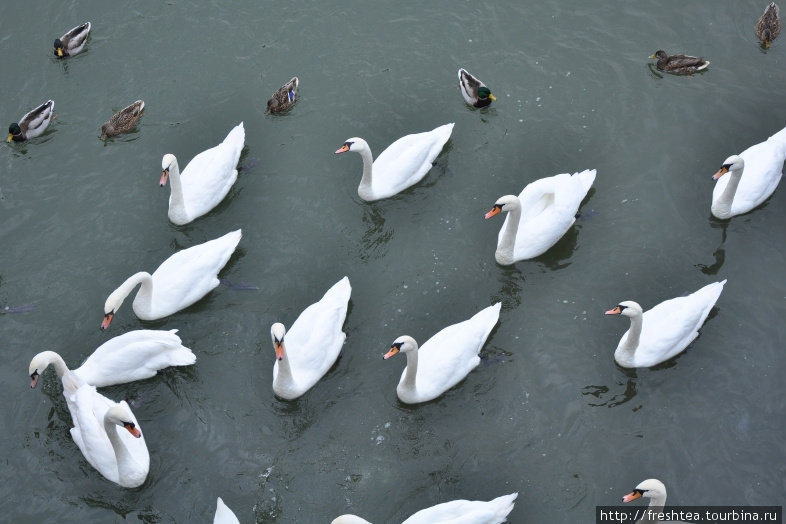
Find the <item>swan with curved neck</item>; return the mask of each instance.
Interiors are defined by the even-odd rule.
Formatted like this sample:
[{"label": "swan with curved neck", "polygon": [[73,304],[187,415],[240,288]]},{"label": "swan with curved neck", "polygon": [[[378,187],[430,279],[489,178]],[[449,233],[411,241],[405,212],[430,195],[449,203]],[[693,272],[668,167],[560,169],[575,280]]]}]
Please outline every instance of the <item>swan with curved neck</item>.
[{"label": "swan with curved neck", "polygon": [[507,195],[500,197],[485,216],[486,220],[503,212],[508,213],[499,234],[495,260],[502,265],[509,265],[521,260],[531,259],[544,253],[554,245],[568,230],[574,224],[578,208],[593,184],[596,174],[594,169],[572,174],[561,174],[538,180],[527,185],[519,196]]},{"label": "swan with curved neck", "polygon": [[642,497],[651,498],[648,507],[648,511],[641,519],[637,520],[637,524],[642,524],[652,522],[679,524],[683,521],[662,520],[656,515],[663,512],[667,497],[666,487],[662,482],[656,479],[648,479],[638,484],[634,490],[622,498],[623,503],[627,503]]},{"label": "swan with curved neck", "polygon": [[726,219],[749,212],[763,203],[776,189],[782,177],[783,166],[786,159],[786,127],[763,142],[753,145],[738,155],[731,155],[723,163],[721,167],[712,177],[716,182],[713,191],[711,209],[712,215],[720,219]]},{"label": "swan with curved neck", "polygon": [[374,160],[369,145],[364,139],[358,137],[348,138],[334,154],[339,154],[350,151],[360,154],[363,161],[363,174],[358,189],[358,194],[364,201],[373,201],[390,197],[420,181],[430,170],[433,162],[439,154],[450,137],[454,124],[450,123],[426,132],[407,135],[395,141]]},{"label": "swan with curved neck", "polygon": [[164,261],[152,275],[143,271],[134,274],[109,295],[104,305],[104,319],[101,325],[101,329],[107,328],[126,297],[140,284],[140,288],[133,302],[133,311],[141,320],[153,320],[165,317],[193,304],[219,285],[217,274],[228,261],[240,241],[242,234],[241,230],[236,230],[216,239],[177,252]]},{"label": "swan with curved neck", "polygon": [[[90,355],[80,367],[70,371],[88,384],[101,387],[149,378],[155,375],[158,370],[171,366],[180,366],[193,364],[197,359],[192,351],[181,344],[181,339],[176,335],[177,329],[168,331],[158,330],[135,330],[113,338],[100,346]],[[53,351],[43,351],[34,356],[29,365],[29,372],[31,379],[31,388],[35,388],[41,374],[51,364],[61,380],[69,369],[61,356]]]},{"label": "swan with curved neck", "polygon": [[670,359],[683,351],[698,335],[698,330],[703,324],[720,295],[726,282],[725,280],[705,286],[688,296],[674,298],[663,302],[644,313],[640,304],[633,301],[624,301],[604,313],[608,315],[621,315],[630,318],[630,328],[622,337],[614,354],[615,361],[622,367],[651,367]]},{"label": "swan with curved neck", "polygon": [[237,166],[244,143],[245,136],[243,121],[231,130],[222,143],[197,155],[190,161],[181,174],[175,154],[165,154],[162,159],[162,173],[159,186],[164,187],[169,179],[171,189],[168,214],[170,221],[177,225],[184,225],[207,213],[222,201],[229,191],[237,178]]},{"label": "swan with curved neck", "polygon": [[418,403],[433,400],[463,380],[480,362],[479,353],[490,333],[498,321],[501,303],[497,303],[482,310],[469,319],[444,328],[428,340],[419,348],[414,338],[406,335],[397,338],[382,359],[387,359],[402,351],[407,357],[407,365],[402,374],[396,390],[398,398],[405,403]]}]

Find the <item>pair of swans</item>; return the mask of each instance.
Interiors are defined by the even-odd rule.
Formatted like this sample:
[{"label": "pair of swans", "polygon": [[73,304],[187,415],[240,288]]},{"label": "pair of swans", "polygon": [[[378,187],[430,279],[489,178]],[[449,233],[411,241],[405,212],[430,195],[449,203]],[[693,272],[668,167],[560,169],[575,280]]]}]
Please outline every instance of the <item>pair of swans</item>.
[{"label": "pair of swans", "polygon": [[579,206],[589,191],[595,179],[596,170],[592,169],[572,174],[561,174],[537,180],[527,185],[518,197],[514,195],[507,195],[499,198],[484,218],[488,219],[502,212],[508,212],[498,236],[498,242],[495,258],[500,265],[509,265],[521,260],[531,259],[544,253],[562,237],[574,223]]},{"label": "pair of swans", "polygon": [[358,196],[365,201],[373,201],[390,197],[420,181],[430,170],[434,161],[451,135],[454,124],[450,123],[426,132],[407,135],[395,141],[374,160],[368,143],[360,137],[349,138],[334,154],[339,154],[350,151],[360,154],[363,161],[363,174],[358,189]]},{"label": "pair of swans", "polygon": [[719,170],[712,177],[717,181],[713,190],[711,212],[716,218],[725,219],[751,211],[765,201],[775,190],[780,181],[786,156],[786,127],[761,143],[753,145],[738,155],[732,155],[725,160]]},{"label": "pair of swans", "polygon": [[630,318],[630,328],[621,338],[614,355],[615,360],[620,366],[629,368],[654,366],[671,358],[682,352],[698,335],[698,330],[703,324],[720,295],[726,282],[724,280],[707,285],[687,296],[667,300],[644,312],[639,304],[633,301],[624,301],[604,313],[608,315],[621,315]]},{"label": "pair of swans", "polygon": [[243,121],[231,130],[222,143],[195,156],[187,165],[181,175],[176,157],[172,154],[166,154],[162,159],[162,174],[160,180],[161,187],[165,186],[168,179],[171,187],[168,215],[171,222],[177,225],[184,225],[207,213],[222,201],[237,179],[237,166],[244,143],[245,137]]},{"label": "pair of swans", "polygon": [[196,302],[220,284],[217,275],[230,258],[241,238],[243,232],[239,229],[218,238],[177,252],[164,261],[152,275],[143,271],[134,274],[109,295],[104,305],[104,318],[100,329],[108,328],[114,316],[127,296],[140,284],[142,284],[133,301],[133,311],[141,320],[154,320],[168,316]]},{"label": "pair of swans", "polygon": [[465,378],[480,362],[479,353],[490,333],[498,321],[501,304],[499,302],[482,310],[469,319],[459,323],[445,327],[429,339],[419,348],[417,342],[411,336],[401,336],[395,340],[383,358],[387,359],[401,351],[407,355],[407,364],[401,376],[397,389],[397,396],[402,402],[410,404],[430,401],[438,397]]},{"label": "pair of swans", "polygon": [[[405,520],[402,524],[498,524],[506,522],[507,517],[513,509],[518,493],[514,493],[507,495],[501,496],[490,501],[480,501],[456,500],[436,505],[419,511]],[[330,524],[370,524],[368,521],[354,515],[346,514],[334,519]]]},{"label": "pair of swans", "polygon": [[276,356],[276,361],[273,368],[273,391],[279,397],[285,399],[293,399],[302,395],[309,389],[332,367],[339,355],[346,337],[342,329],[346,316],[351,290],[349,279],[345,276],[330,288],[319,301],[307,307],[298,317],[287,332],[282,323],[274,323],[271,328],[271,335]]}]

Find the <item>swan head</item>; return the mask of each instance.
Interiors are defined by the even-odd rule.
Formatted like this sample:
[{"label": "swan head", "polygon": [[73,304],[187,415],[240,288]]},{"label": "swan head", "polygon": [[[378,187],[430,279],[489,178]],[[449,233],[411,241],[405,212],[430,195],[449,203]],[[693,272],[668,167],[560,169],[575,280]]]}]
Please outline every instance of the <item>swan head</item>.
[{"label": "swan head", "polygon": [[626,301],[618,303],[618,305],[611,309],[605,312],[606,315],[622,315],[628,317],[633,317],[642,315],[643,311],[640,305],[633,301]]},{"label": "swan head", "polygon": [[742,171],[744,168],[744,162],[743,158],[738,155],[732,155],[726,159],[723,163],[721,167],[712,177],[713,180],[717,180],[725,174],[731,171]]},{"label": "swan head", "polygon": [[278,360],[283,360],[285,352],[284,342],[284,338],[286,330],[283,324],[276,322],[271,327],[271,338],[273,343],[277,361]]},{"label": "swan head", "polygon": [[642,497],[657,498],[661,498],[665,499],[666,495],[666,489],[664,484],[660,481],[656,479],[648,479],[638,484],[633,491],[622,498],[623,502],[627,503]]},{"label": "swan head", "polygon": [[335,154],[340,154],[349,151],[359,152],[362,150],[369,150],[368,143],[363,139],[358,137],[354,137],[346,140],[340,148],[335,151]]},{"label": "swan head", "polygon": [[405,352],[417,351],[418,345],[416,341],[410,336],[400,336],[392,343],[388,352],[383,355],[383,359],[388,359],[396,354],[400,352]]},{"label": "swan head", "polygon": [[134,422],[130,412],[126,408],[121,405],[116,405],[109,408],[104,416],[105,420],[117,425],[123,427],[136,438],[140,438],[142,435]]},{"label": "swan head", "polygon": [[176,157],[172,154],[165,154],[162,159],[162,172],[160,180],[160,186],[163,187],[166,185],[170,170],[171,166],[177,162]]},{"label": "swan head", "polygon": [[101,330],[104,330],[108,328],[117,310],[119,309],[127,295],[127,291],[122,290],[122,288],[118,288],[109,295],[105,302],[104,311],[104,318],[101,325]]},{"label": "swan head", "polygon": [[485,218],[488,219],[502,212],[506,212],[520,208],[520,202],[518,197],[514,195],[506,195],[499,198],[491,209],[485,214]]},{"label": "swan head", "polygon": [[43,351],[34,356],[29,365],[29,375],[31,379],[31,388],[35,388],[39,379],[40,374],[53,362],[57,355],[55,352],[49,351]]}]

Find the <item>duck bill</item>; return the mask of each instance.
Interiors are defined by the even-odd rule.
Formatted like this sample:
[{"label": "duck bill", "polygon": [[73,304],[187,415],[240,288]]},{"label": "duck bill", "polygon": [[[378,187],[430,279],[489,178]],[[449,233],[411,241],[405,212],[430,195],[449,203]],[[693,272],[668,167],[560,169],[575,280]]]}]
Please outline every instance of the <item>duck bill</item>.
[{"label": "duck bill", "polygon": [[124,427],[130,434],[139,439],[142,435],[140,431],[132,424],[128,423],[127,422],[124,426]]},{"label": "duck bill", "polygon": [[166,185],[169,173],[169,169],[164,169],[162,172],[159,183],[162,188]]},{"label": "duck bill", "polygon": [[113,318],[114,314],[113,312],[109,312],[111,313],[106,313],[103,320],[101,324],[101,330],[104,330],[108,328]]},{"label": "duck bill", "polygon": [[55,49],[55,52],[58,57],[63,57],[64,55],[63,48],[61,47],[59,47]]},{"label": "duck bill", "polygon": [[13,141],[13,134],[9,133],[7,137],[7,142],[9,142],[9,143]]},{"label": "duck bill", "polygon": [[350,147],[349,145],[345,143],[345,144],[335,151],[335,154],[340,154],[349,151]]},{"label": "duck bill", "polygon": [[712,177],[713,180],[717,180],[729,171],[729,169],[728,168],[724,166],[719,169]]},{"label": "duck bill", "polygon": [[493,94],[489,94],[489,99],[493,100],[491,101],[496,101],[497,99]]},{"label": "duck bill", "polygon": [[621,308],[618,306],[615,307],[605,312],[605,315],[614,315],[621,314]]},{"label": "duck bill", "polygon": [[654,59],[658,58],[654,55],[656,54],[653,54],[648,57],[650,59]]},{"label": "duck bill", "polygon": [[399,352],[399,348],[392,346],[389,351],[385,354],[383,355],[383,359],[388,359],[390,358]]},{"label": "duck bill", "polygon": [[622,501],[626,503],[630,502],[639,498],[643,495],[638,491],[634,491],[626,495],[622,498]]},{"label": "duck bill", "polygon": [[484,215],[485,219],[489,219],[498,214],[501,212],[501,208],[496,206],[489,211]]}]

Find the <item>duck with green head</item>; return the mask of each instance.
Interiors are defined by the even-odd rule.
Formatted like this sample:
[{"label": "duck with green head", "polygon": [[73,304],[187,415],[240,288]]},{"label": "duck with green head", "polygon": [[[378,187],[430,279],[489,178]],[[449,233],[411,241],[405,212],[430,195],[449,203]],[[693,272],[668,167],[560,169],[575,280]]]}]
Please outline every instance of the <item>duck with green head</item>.
[{"label": "duck with green head", "polygon": [[12,123],[9,127],[9,133],[7,137],[7,142],[21,142],[39,136],[46,130],[53,117],[54,102],[49,100],[35,108],[26,114],[17,122]]},{"label": "duck with green head", "polygon": [[466,102],[471,105],[479,108],[489,106],[496,98],[484,83],[461,67],[458,71],[459,84],[462,95]]}]

